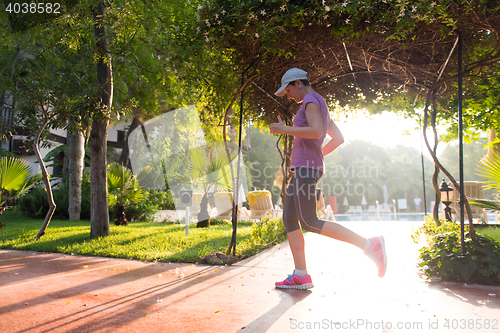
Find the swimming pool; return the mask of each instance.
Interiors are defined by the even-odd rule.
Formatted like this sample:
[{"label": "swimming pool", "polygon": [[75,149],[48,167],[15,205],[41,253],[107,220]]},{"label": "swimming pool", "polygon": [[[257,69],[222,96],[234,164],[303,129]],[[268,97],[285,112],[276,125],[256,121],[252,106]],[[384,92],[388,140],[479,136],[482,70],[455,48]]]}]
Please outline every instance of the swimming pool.
[{"label": "swimming pool", "polygon": [[[424,221],[424,213],[397,213],[395,218],[394,214],[380,214],[380,221]],[[376,214],[335,214],[336,221],[340,222],[345,221],[378,221]],[[488,224],[495,224],[495,214],[488,214]],[[426,215],[432,215],[430,212]],[[467,215],[465,220],[468,221]]]},{"label": "swimming pool", "polygon": [[[336,221],[378,221],[376,214],[341,214],[335,215]],[[398,213],[396,215],[397,221],[424,221],[424,213]],[[396,221],[394,214],[380,214],[380,221]]]}]

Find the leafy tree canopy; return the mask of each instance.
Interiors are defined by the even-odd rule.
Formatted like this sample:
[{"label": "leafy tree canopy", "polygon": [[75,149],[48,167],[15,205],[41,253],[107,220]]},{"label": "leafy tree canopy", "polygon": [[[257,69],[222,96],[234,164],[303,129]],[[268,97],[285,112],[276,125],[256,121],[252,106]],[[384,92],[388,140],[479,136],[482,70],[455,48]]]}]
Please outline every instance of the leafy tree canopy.
[{"label": "leafy tree canopy", "polygon": [[425,97],[428,90],[434,90],[442,96],[442,103],[450,100],[455,88],[450,82],[457,79],[457,61],[456,50],[446,66],[448,57],[455,44],[457,33],[461,34],[465,46],[464,59],[464,75],[472,81],[486,80],[498,74],[498,35],[500,31],[499,4],[495,1],[432,0],[416,1],[401,0],[365,1],[349,0],[339,1],[271,0],[267,1],[215,0],[198,6],[198,32],[207,43],[233,52],[240,71],[246,71],[248,76],[263,89],[250,85],[252,110],[253,116],[271,121],[276,118],[272,113],[278,112],[290,119],[293,113],[289,111],[290,104],[270,98],[279,85],[282,74],[291,67],[299,67],[307,71],[309,79],[315,89],[334,105],[355,107],[368,107],[373,114],[386,109],[405,109],[408,115],[415,115],[415,108],[423,106],[420,97]]},{"label": "leafy tree canopy", "polygon": [[[197,1],[188,2],[180,1],[155,2],[147,1],[121,1],[106,2],[107,14],[104,23],[108,28],[111,61],[113,68],[114,93],[112,114],[108,115],[113,120],[122,120],[125,112],[140,114],[141,119],[146,120],[177,107],[193,104],[197,105],[209,137],[213,139],[219,136],[222,111],[227,104],[228,98],[234,94],[234,77],[226,73],[233,71],[230,55],[223,51],[214,51],[198,37],[194,24]],[[2,27],[0,37],[6,36],[7,47],[0,52],[1,61],[0,74],[2,78],[2,91],[12,91],[22,70],[15,60],[19,50],[36,58],[41,55],[55,60],[50,61],[53,72],[71,73],[66,69],[78,64],[77,70],[87,77],[87,87],[81,87],[86,93],[96,86],[96,64],[95,39],[91,11],[96,2],[88,0],[68,0],[61,2],[61,14],[37,15],[7,13],[5,6],[1,5],[0,23]]]}]

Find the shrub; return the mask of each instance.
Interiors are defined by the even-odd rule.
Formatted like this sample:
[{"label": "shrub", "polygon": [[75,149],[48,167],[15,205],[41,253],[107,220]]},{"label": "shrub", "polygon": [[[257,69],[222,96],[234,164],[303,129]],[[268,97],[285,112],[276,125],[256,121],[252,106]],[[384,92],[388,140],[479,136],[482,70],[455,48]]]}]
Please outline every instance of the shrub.
[{"label": "shrub", "polygon": [[[18,207],[23,211],[26,216],[34,218],[45,218],[46,215],[49,208],[45,186],[42,184],[30,190],[31,192],[19,200]],[[56,205],[56,209],[52,218],[59,219],[68,219],[69,217],[68,209],[69,205],[69,186],[67,182],[62,182],[58,184],[58,187],[52,190],[54,202]],[[84,175],[82,182],[82,198],[80,219],[85,220],[90,220],[90,175]]]},{"label": "shrub", "polygon": [[147,201],[148,201],[158,206],[158,209],[163,210],[175,210],[175,207],[172,196],[172,191],[169,190],[165,191],[154,190],[150,190],[149,193]]},{"label": "shrub", "polygon": [[[90,205],[91,207],[90,198],[90,175],[89,173],[85,173],[82,178],[82,199],[81,206],[80,219],[83,220],[90,220]],[[68,195],[69,197],[69,193],[68,191]]]},{"label": "shrub", "polygon": [[475,242],[470,238],[468,232],[465,236],[465,252],[462,257],[461,253],[460,232],[450,232],[435,236],[433,245],[420,249],[420,270],[430,278],[439,278],[446,281],[487,284],[488,285],[496,285],[500,284],[500,243],[494,240],[477,233]]},{"label": "shrub", "polygon": [[[224,226],[228,225],[232,225],[232,222],[228,220],[220,219],[213,218],[212,220],[211,218],[211,226],[214,225]],[[238,223],[241,224],[241,222]],[[244,223],[246,223],[245,221]]]},{"label": "shrub", "polygon": [[41,186],[37,186],[32,189],[30,193],[19,199],[18,205],[21,210],[26,216],[34,218],[44,218],[49,208],[47,200],[47,194],[45,189],[43,185]]},{"label": "shrub", "polygon": [[257,246],[266,246],[271,244],[273,245],[278,244],[286,240],[286,231],[282,219],[283,218],[273,219],[270,217],[264,217],[261,222],[257,222],[252,225],[252,239],[253,243]]},{"label": "shrub", "polygon": [[[68,182],[61,182],[56,189],[53,190],[53,196],[56,207],[53,218],[62,219],[69,219],[69,214],[68,210],[69,206],[69,186]],[[48,210],[48,203],[47,208]]]},{"label": "shrub", "polygon": [[141,202],[137,204],[133,204],[125,206],[125,214],[128,221],[152,221],[156,213],[160,210],[171,210],[175,209],[175,207],[172,198],[172,193],[170,190],[166,191],[151,190],[146,192],[147,198]]},{"label": "shrub", "polygon": [[[136,205],[127,205],[125,213],[129,221],[151,221],[158,210],[159,209],[175,209],[171,191],[164,191],[152,190],[147,192],[147,199],[141,203]],[[44,185],[39,185],[31,190],[31,192],[20,199],[18,205],[20,209],[24,212],[27,217],[44,219],[49,208],[46,191]],[[69,203],[69,186],[67,182],[60,182],[57,188],[53,189],[53,196],[56,207],[53,218],[58,219],[69,219],[68,209]],[[90,174],[84,174],[82,181],[82,198],[80,220],[90,220]],[[111,220],[115,216],[110,216]]]},{"label": "shrub", "polygon": [[451,222],[440,219],[440,225],[438,226],[434,220],[432,216],[426,216],[424,219],[424,225],[416,230],[413,230],[412,239],[417,245],[421,235],[424,235],[428,244],[432,245],[434,241],[434,236],[450,232],[460,232],[460,225],[454,222]]}]

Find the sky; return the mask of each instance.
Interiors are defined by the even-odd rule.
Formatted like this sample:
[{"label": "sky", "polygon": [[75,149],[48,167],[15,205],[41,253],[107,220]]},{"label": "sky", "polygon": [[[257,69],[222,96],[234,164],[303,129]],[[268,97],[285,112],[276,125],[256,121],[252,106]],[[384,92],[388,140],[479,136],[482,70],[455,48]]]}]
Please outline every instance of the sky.
[{"label": "sky", "polygon": [[362,140],[371,142],[379,146],[389,148],[398,145],[410,146],[420,151],[422,145],[424,152],[427,150],[417,123],[413,120],[404,118],[394,113],[385,111],[382,114],[371,116],[361,114],[356,117],[345,120],[341,120],[336,122],[344,137],[346,143],[353,140]]}]

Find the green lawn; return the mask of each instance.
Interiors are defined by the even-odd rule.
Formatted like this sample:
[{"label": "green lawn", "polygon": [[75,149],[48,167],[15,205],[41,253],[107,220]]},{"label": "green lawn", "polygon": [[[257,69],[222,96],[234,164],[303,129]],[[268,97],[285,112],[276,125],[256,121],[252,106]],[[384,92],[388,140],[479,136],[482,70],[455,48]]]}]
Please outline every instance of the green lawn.
[{"label": "green lawn", "polygon": [[[197,229],[195,224],[189,229],[189,236],[185,237],[185,229],[184,225],[169,223],[157,223],[137,222],[131,223],[127,226],[116,226],[111,223],[111,236],[94,239],[90,239],[90,221],[71,222],[66,220],[52,220],[45,235],[36,241],[35,237],[43,221],[27,218],[19,212],[7,210],[0,218],[5,227],[0,230],[0,248],[44,252],[54,252],[83,255],[123,258],[131,258],[144,261],[184,262],[196,262],[201,257],[217,251],[225,252],[229,244],[233,228],[229,222],[218,221],[209,228],[203,228]],[[266,246],[257,245],[252,239],[252,223],[238,223],[237,244],[236,256],[241,257],[254,255]],[[275,244],[271,243],[267,247]]]},{"label": "green lawn", "polygon": [[478,230],[478,232],[486,236],[493,238],[499,242],[500,242],[500,228],[496,227],[488,227],[486,228],[482,228]]}]

